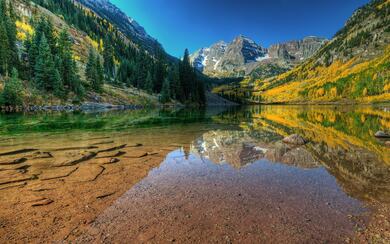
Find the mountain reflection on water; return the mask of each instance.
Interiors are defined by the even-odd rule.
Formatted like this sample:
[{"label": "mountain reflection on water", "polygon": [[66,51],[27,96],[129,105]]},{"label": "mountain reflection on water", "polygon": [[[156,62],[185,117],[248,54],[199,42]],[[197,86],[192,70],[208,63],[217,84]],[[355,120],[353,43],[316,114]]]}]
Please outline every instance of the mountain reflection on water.
[{"label": "mountain reflection on water", "polygon": [[[267,106],[263,107],[252,107],[239,111],[232,111],[217,116],[213,119],[221,122],[236,121],[241,130],[216,130],[205,133],[194,142],[192,151],[216,163],[227,163],[238,169],[261,159],[266,159],[275,163],[281,163],[305,169],[323,167],[334,176],[345,191],[352,196],[364,200],[377,200],[383,202],[390,202],[390,149],[385,146],[385,141],[374,137],[375,132],[379,130],[388,130],[390,126],[390,111],[385,108],[359,107],[355,108],[326,107]],[[296,147],[284,144],[281,139],[296,132],[310,141],[307,145]]]}]

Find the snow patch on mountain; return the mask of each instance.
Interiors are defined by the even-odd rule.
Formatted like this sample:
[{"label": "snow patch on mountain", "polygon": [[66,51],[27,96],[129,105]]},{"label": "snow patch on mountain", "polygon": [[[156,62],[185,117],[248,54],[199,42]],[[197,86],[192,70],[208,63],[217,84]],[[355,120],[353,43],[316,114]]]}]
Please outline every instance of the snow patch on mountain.
[{"label": "snow patch on mountain", "polygon": [[263,61],[271,58],[269,54],[264,55],[266,56],[260,56],[256,58],[257,63],[258,62],[262,62]]}]

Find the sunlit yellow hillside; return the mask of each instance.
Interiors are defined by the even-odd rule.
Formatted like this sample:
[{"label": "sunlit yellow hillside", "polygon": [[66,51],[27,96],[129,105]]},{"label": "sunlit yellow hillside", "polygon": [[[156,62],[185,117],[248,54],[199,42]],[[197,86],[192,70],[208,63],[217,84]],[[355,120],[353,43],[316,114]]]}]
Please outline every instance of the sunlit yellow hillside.
[{"label": "sunlit yellow hillside", "polygon": [[[257,81],[254,90],[254,96],[260,96],[262,102],[300,102],[311,101],[315,102],[338,101],[343,100],[347,101],[354,100],[360,102],[373,102],[390,100],[390,46],[388,46],[382,56],[369,61],[365,61],[361,62],[357,56],[345,62],[338,60],[334,62],[329,66],[319,66],[311,70],[306,70],[301,67],[284,74],[270,81]],[[285,79],[290,75],[294,75],[298,77],[292,81],[270,89],[266,88]]]},{"label": "sunlit yellow hillside", "polygon": [[275,77],[263,80],[254,80],[247,79],[242,82],[215,88],[214,92],[228,98],[246,103],[328,103],[332,102],[359,103],[386,102],[390,100],[390,0],[374,0],[357,10],[341,30],[337,32],[334,38],[324,46],[311,58],[294,69]]}]

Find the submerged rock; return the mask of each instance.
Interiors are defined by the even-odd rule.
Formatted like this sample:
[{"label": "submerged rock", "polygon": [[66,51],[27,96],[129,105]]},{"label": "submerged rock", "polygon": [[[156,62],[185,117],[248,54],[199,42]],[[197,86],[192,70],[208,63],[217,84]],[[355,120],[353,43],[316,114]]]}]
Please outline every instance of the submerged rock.
[{"label": "submerged rock", "polygon": [[113,195],[117,192],[114,191],[114,192],[105,193],[96,197],[98,199],[102,199]]},{"label": "submerged rock", "polygon": [[27,158],[18,158],[16,159],[12,159],[8,160],[0,161],[0,165],[14,165],[23,163],[27,161]]},{"label": "submerged rock", "polygon": [[291,135],[283,139],[283,142],[288,144],[297,145],[305,145],[307,142],[308,141],[301,136],[297,134],[292,134],[294,135]]},{"label": "submerged rock", "polygon": [[380,138],[390,138],[390,134],[387,133],[383,131],[379,131],[375,133],[375,137]]},{"label": "submerged rock", "polygon": [[54,168],[46,171],[42,174],[39,176],[40,180],[44,180],[42,181],[48,180],[59,179],[68,177],[78,169],[78,167],[62,167],[60,168]]},{"label": "submerged rock", "polygon": [[0,156],[6,156],[20,154],[31,152],[36,151],[38,151],[38,149],[19,149],[21,150],[17,150],[8,152],[0,153]]},{"label": "submerged rock", "polygon": [[116,151],[124,148],[128,145],[127,144],[123,144],[123,145],[118,146],[105,149],[98,151],[99,155],[100,153],[109,152]]},{"label": "submerged rock", "polygon": [[41,198],[43,199],[40,199],[33,203],[32,204],[31,206],[34,207],[45,206],[50,204],[54,202],[53,200],[45,198]]},{"label": "submerged rock", "polygon": [[390,147],[390,141],[386,141],[385,144],[385,146]]}]

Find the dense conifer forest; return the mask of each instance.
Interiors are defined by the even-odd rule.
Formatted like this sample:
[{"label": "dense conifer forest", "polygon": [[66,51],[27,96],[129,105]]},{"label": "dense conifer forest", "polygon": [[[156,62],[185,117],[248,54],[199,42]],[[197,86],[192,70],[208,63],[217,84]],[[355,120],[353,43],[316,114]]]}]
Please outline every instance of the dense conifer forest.
[{"label": "dense conifer forest", "polygon": [[[88,91],[99,93],[104,92],[104,83],[116,87],[132,87],[144,90],[151,94],[159,94],[160,102],[167,103],[175,100],[185,104],[204,106],[206,102],[204,84],[197,76],[190,63],[187,49],[182,60],[170,60],[161,48],[157,46],[153,54],[149,53],[139,45],[130,41],[127,37],[108,21],[98,16],[88,9],[71,0],[33,0],[32,3],[25,1],[26,5],[36,4],[45,8],[66,21],[69,26],[85,33],[96,45],[90,48],[88,58],[84,65],[75,55],[72,50],[74,43],[67,28],[59,29],[55,28],[50,18],[37,14],[31,16],[27,25],[31,26],[31,34],[18,38],[16,23],[19,18],[13,6],[12,1],[0,0],[0,76],[4,83],[4,88],[0,98],[1,105],[12,106],[28,105],[23,102],[23,88],[40,93],[49,93],[62,100],[67,100],[71,99],[76,103],[83,101]],[[10,99],[16,96],[20,99]]]}]

